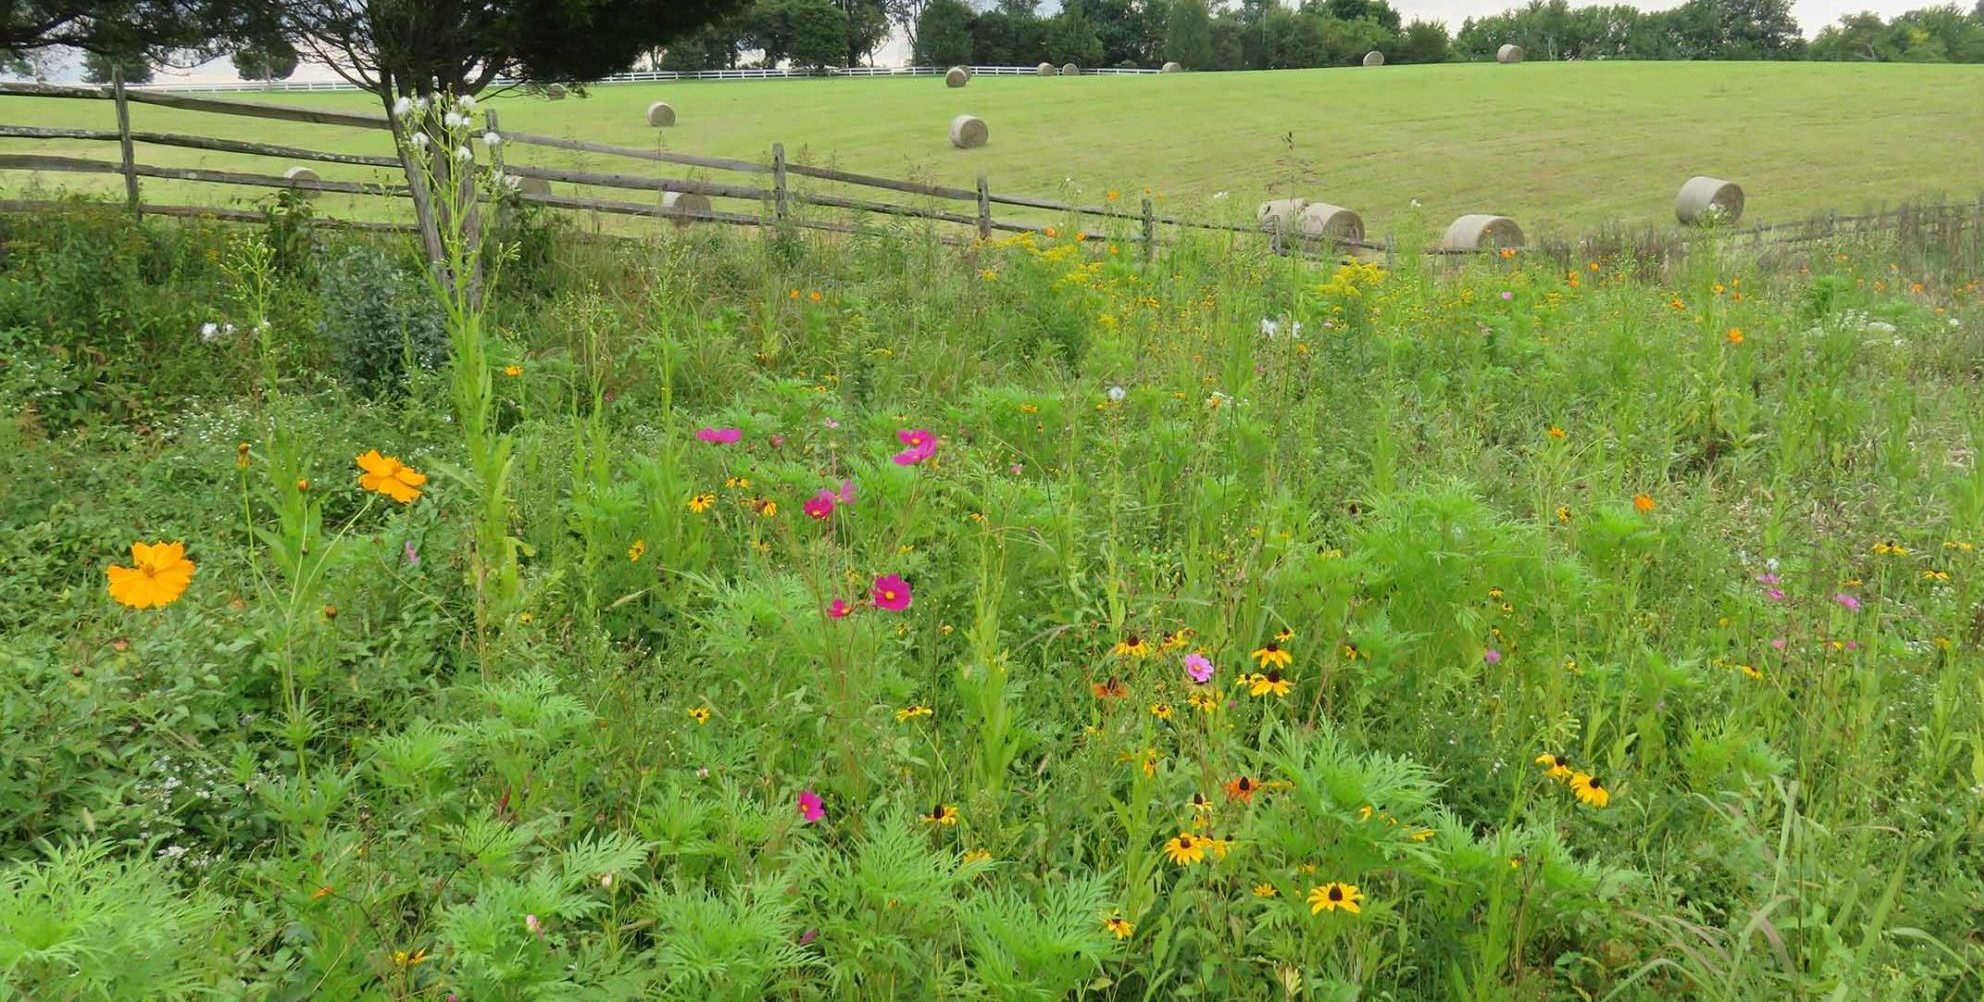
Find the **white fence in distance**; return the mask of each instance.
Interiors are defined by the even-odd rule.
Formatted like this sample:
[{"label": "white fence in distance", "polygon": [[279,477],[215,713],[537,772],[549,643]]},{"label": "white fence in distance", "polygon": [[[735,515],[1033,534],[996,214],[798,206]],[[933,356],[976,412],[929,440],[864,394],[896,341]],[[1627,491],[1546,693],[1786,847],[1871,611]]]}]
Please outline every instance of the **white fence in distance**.
[{"label": "white fence in distance", "polygon": [[[610,84],[711,80],[752,80],[833,77],[909,77],[942,76],[949,67],[858,67],[814,69],[739,69],[684,72],[664,71],[637,71],[611,75],[592,84]],[[204,93],[261,92],[325,92],[358,90],[355,86],[343,80],[315,81],[215,81],[211,82],[161,81],[145,85],[131,85],[133,89]],[[1036,76],[1036,66],[970,66],[971,74],[983,76]],[[1155,75],[1160,69],[1107,67],[1081,70],[1081,75]],[[498,80],[496,86],[512,85],[517,81]]]}]

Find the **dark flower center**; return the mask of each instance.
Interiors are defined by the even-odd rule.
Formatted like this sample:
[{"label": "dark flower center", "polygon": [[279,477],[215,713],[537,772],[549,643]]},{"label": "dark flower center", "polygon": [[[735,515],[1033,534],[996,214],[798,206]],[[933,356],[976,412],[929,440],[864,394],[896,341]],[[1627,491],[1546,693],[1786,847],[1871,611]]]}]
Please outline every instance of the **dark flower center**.
[{"label": "dark flower center", "polygon": [[1277,669],[1272,669],[1266,675],[1267,681],[1273,684],[1277,684],[1281,681],[1281,677]]},{"label": "dark flower center", "polygon": [[1567,758],[1561,755],[1553,756],[1553,764],[1560,768],[1567,767],[1569,763]]},{"label": "dark flower center", "polygon": [[1188,850],[1194,846],[1194,840],[1188,835],[1181,835],[1179,839],[1179,848]]},{"label": "dark flower center", "polygon": [[1599,790],[1603,788],[1601,780],[1596,777],[1591,777],[1587,783],[1588,787],[1593,790]]},{"label": "dark flower center", "polygon": [[1249,791],[1253,789],[1253,783],[1250,778],[1242,776],[1237,783],[1237,788],[1244,792]]},{"label": "dark flower center", "polygon": [[1343,897],[1343,893],[1341,888],[1333,885],[1329,889],[1328,896],[1331,901],[1341,901]]},{"label": "dark flower center", "polygon": [[1276,643],[1270,642],[1265,645],[1265,651],[1271,654],[1277,653],[1279,649]]}]

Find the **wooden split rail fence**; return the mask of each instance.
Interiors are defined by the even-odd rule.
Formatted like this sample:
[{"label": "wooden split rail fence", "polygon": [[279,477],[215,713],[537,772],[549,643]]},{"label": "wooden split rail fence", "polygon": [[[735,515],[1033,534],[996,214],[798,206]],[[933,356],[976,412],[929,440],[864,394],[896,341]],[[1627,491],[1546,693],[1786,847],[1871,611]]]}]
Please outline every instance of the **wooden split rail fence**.
[{"label": "wooden split rail fence", "polygon": [[[965,228],[965,233],[944,233],[951,242],[989,239],[996,233],[1039,232],[1085,220],[1114,220],[1126,231],[1115,236],[1150,249],[1160,243],[1159,227],[1256,234],[1257,227],[1159,215],[1148,196],[1138,208],[1079,204],[993,191],[984,175],[969,189],[789,162],[781,144],[775,144],[765,162],[621,146],[502,130],[492,109],[485,112],[487,128],[501,136],[499,166],[522,200],[549,208],[687,222],[788,226],[854,234],[874,231],[866,216],[921,220]],[[100,142],[119,144],[117,160],[33,152],[0,154],[0,171],[122,175],[129,208],[136,214],[261,218],[246,210],[144,202],[141,179],[288,190],[311,195],[409,197],[397,151],[378,154],[331,152],[288,145],[132,128],[133,105],[390,133],[392,123],[382,114],[362,114],[134,89],[115,82],[103,87],[0,82],[0,96],[111,101],[117,114],[115,129],[0,125],[0,138],[53,143]],[[363,181],[152,164],[137,159],[140,145],[275,159],[296,165],[323,164],[390,170],[399,179]],[[643,164],[650,169],[599,170],[564,164],[522,162],[516,154],[532,147],[570,160],[593,156]],[[653,202],[591,194],[598,190],[652,193]],[[326,220],[331,225],[402,229],[394,224],[353,220]],[[0,203],[0,208],[21,210],[39,203],[17,199]],[[551,182],[574,186],[573,194],[552,193]],[[1010,212],[995,217],[995,207],[1030,210],[1017,218]],[[917,198],[884,201],[878,192]],[[798,207],[841,211],[809,214]]]},{"label": "wooden split rail fence", "polygon": [[[524,201],[552,209],[688,222],[787,226],[853,234],[876,232],[875,218],[924,221],[964,229],[940,234],[954,244],[1063,226],[1087,236],[1107,236],[1078,229],[1086,221],[1115,223],[1113,238],[1140,245],[1145,255],[1180,230],[1260,235],[1256,224],[1209,221],[1159,214],[1147,195],[1138,206],[1087,205],[992,191],[983,175],[968,189],[790,162],[778,143],[764,162],[630,147],[501,130],[491,109],[485,125],[502,137],[498,165]],[[120,156],[109,160],[41,152],[0,153],[0,171],[122,175],[127,203],[133,213],[253,221],[264,217],[249,209],[146,203],[142,198],[142,179],[364,197],[409,198],[397,150],[388,139],[381,154],[330,152],[281,144],[133,128],[132,105],[390,134],[393,124],[384,116],[126,88],[118,81],[103,87],[0,82],[0,96],[112,101],[115,129],[0,124],[0,138],[52,143],[116,142]],[[1793,244],[1920,226],[1926,218],[1973,229],[1984,228],[1984,199],[1851,216],[1829,215],[1798,222],[1729,229],[1640,234],[1643,244],[1674,254],[1703,239]],[[143,163],[138,160],[138,146],[187,150],[390,171],[388,178],[363,181]],[[1543,240],[1530,248],[1573,262],[1636,246],[1616,232],[1568,241]],[[1289,251],[1333,257],[1346,250],[1391,257],[1390,243],[1338,239]],[[326,219],[330,226],[403,231],[410,226],[371,218]],[[526,149],[540,150],[564,164],[518,162],[515,155]],[[0,210],[25,211],[53,203],[17,199],[0,201]],[[628,165],[621,172],[590,169],[589,157],[612,158]],[[594,194],[599,190],[651,193],[651,202]],[[1473,255],[1482,251],[1428,247],[1428,254]],[[570,195],[550,191],[551,182],[573,186]]]}]

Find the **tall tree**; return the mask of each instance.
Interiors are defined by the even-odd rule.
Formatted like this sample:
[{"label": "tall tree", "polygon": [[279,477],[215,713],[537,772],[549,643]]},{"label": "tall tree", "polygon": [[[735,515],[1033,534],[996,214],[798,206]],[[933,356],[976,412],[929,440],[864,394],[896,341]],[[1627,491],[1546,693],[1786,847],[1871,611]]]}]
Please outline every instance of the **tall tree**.
[{"label": "tall tree", "polygon": [[59,46],[108,55],[144,54],[148,59],[162,61],[178,53],[190,54],[189,62],[227,48],[227,41],[241,37],[242,26],[262,0],[0,0],[0,50],[22,55]]},{"label": "tall tree", "polygon": [[931,66],[967,65],[971,63],[973,55],[973,12],[962,0],[929,0],[923,11],[915,38],[912,43],[912,62],[918,65]]},{"label": "tall tree", "polygon": [[231,59],[240,79],[267,82],[286,79],[293,74],[298,65],[299,55],[293,44],[279,36],[269,39],[256,41],[233,52]]},{"label": "tall tree", "polygon": [[1405,29],[1398,40],[1396,53],[1392,55],[1393,60],[1402,64],[1427,63],[1441,63],[1451,58],[1451,41],[1444,24],[1415,19]]},{"label": "tall tree", "polygon": [[1057,63],[1073,63],[1079,66],[1096,66],[1102,61],[1104,53],[1102,43],[1092,23],[1077,11],[1064,10],[1053,18],[1047,31],[1046,44],[1048,60]]},{"label": "tall tree", "polygon": [[143,55],[132,53],[117,54],[91,51],[84,54],[82,69],[82,76],[86,82],[102,84],[111,82],[116,72],[121,69],[123,82],[137,84],[149,83],[153,78],[153,68]]},{"label": "tall tree", "polygon": [[1179,63],[1189,70],[1208,70],[1214,68],[1212,32],[1210,14],[1205,0],[1176,0],[1169,6],[1164,53],[1165,58]]}]

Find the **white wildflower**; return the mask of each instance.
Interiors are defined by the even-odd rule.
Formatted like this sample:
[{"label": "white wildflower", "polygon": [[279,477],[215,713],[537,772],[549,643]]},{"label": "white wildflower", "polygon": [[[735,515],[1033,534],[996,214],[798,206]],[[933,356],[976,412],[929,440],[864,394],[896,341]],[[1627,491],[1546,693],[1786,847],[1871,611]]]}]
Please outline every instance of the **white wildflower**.
[{"label": "white wildflower", "polygon": [[404,119],[412,112],[414,105],[412,99],[403,95],[397,99],[392,110],[395,117]]},{"label": "white wildflower", "polygon": [[219,336],[219,325],[214,322],[207,322],[202,325],[200,333],[202,341],[212,343],[218,340]]},{"label": "white wildflower", "polygon": [[1110,402],[1115,403],[1119,403],[1125,399],[1127,395],[1127,391],[1119,385],[1112,385],[1107,391],[1106,395]]},{"label": "white wildflower", "polygon": [[1222,190],[1215,193],[1212,197],[1213,200],[1222,200],[1226,199],[1230,196],[1230,192]]},{"label": "white wildflower", "polygon": [[411,142],[417,147],[423,150],[427,149],[430,144],[430,140],[427,134],[423,132],[415,132],[411,138]]},{"label": "white wildflower", "polygon": [[495,150],[501,143],[501,137],[497,132],[491,131],[487,131],[482,134],[481,139],[482,143],[490,149]]},{"label": "white wildflower", "polygon": [[427,97],[422,96],[415,99],[414,103],[414,107],[416,111],[423,113],[427,111],[430,105]]},{"label": "white wildflower", "polygon": [[459,129],[465,126],[467,121],[463,115],[453,111],[448,111],[443,118],[444,124],[449,130]]},{"label": "white wildflower", "polygon": [[474,155],[471,149],[467,145],[457,147],[455,154],[457,160],[464,163],[471,163],[474,159]]},{"label": "white wildflower", "polygon": [[460,110],[465,114],[472,112],[476,106],[476,101],[473,96],[464,94],[459,97],[457,103]]}]

